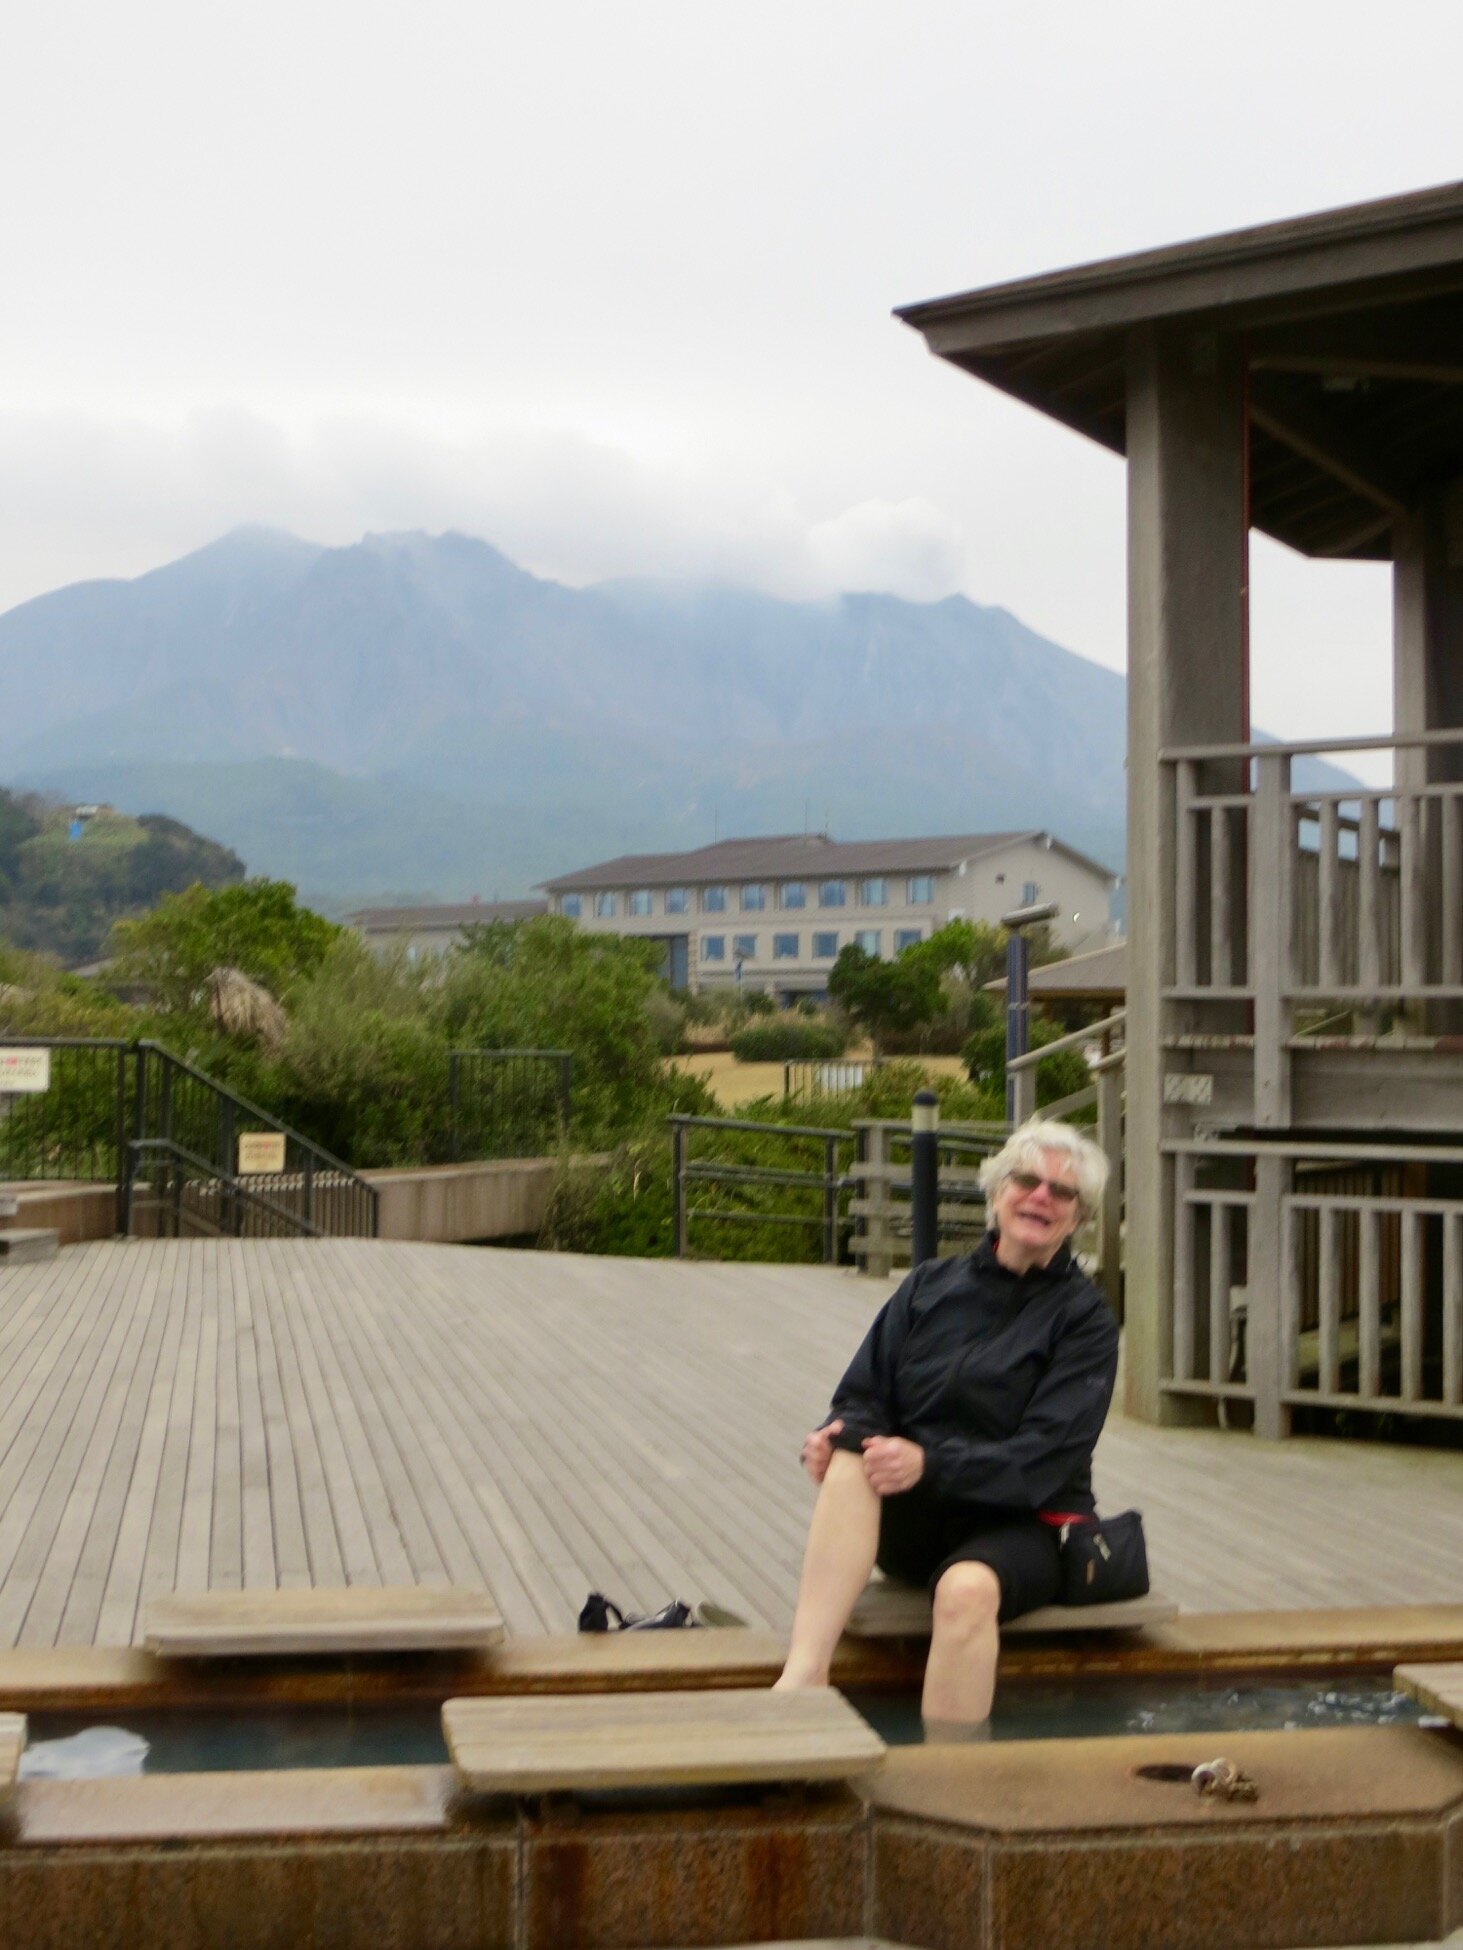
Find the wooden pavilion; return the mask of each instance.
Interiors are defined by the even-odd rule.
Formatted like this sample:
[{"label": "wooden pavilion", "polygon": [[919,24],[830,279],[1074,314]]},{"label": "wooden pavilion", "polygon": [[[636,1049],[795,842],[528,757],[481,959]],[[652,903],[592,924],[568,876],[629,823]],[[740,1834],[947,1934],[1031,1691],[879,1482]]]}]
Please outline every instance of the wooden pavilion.
[{"label": "wooden pavilion", "polygon": [[[920,303],[899,312],[938,355],[1128,457],[1129,876],[1126,1287],[1128,1409],[1151,1420],[1233,1417],[1280,1436],[1300,1408],[1345,1409],[1457,1424],[1463,1417],[1463,730],[1463,185],[1453,185]],[[1391,561],[1394,581],[1394,724],[1371,739],[1255,743],[1249,720],[1247,558],[1252,526],[1312,557]],[[1393,754],[1392,787],[1344,786],[1307,762],[1365,749]]]}]

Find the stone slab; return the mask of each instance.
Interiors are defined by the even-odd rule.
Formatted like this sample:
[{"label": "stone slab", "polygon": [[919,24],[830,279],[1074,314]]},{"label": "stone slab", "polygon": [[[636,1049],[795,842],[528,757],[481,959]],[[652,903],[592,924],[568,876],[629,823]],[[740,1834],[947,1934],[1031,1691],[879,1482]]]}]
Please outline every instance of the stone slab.
[{"label": "stone slab", "polygon": [[471,1587],[356,1587],[174,1594],[150,1601],[144,1622],[147,1649],[166,1656],[192,1658],[436,1651],[497,1646],[503,1639],[503,1620],[489,1592]]},{"label": "stone slab", "polygon": [[[1160,1594],[1151,1592],[1145,1597],[1120,1603],[1083,1606],[1052,1605],[1039,1608],[1001,1627],[1002,1638],[1144,1629],[1169,1623],[1179,1616],[1178,1606]],[[854,1637],[928,1636],[931,1629],[931,1603],[927,1588],[876,1576],[857,1600],[846,1629]]]},{"label": "stone slab", "polygon": [[767,1782],[844,1780],[878,1768],[886,1754],[884,1743],[842,1696],[829,1688],[787,1693],[759,1691],[560,1695],[448,1700],[441,1717],[449,1751],[462,1783],[474,1792],[500,1794]]},{"label": "stone slab", "polygon": [[6,1264],[42,1261],[56,1257],[59,1247],[57,1232],[49,1228],[12,1226],[0,1231],[0,1263]]},{"label": "stone slab", "polygon": [[17,1786],[20,1761],[27,1742],[27,1719],[22,1713],[4,1712],[0,1714],[0,1812],[6,1811],[13,1802]]},{"label": "stone slab", "polygon": [[[1463,1799],[1463,1749],[1420,1728],[1394,1726],[1170,1735],[1139,1735],[1064,1741],[1018,1741],[897,1748],[861,1791],[877,1809],[1001,1835],[1089,1834],[1136,1828],[1210,1828],[1280,1821],[1328,1821],[1436,1817]],[[1255,1803],[1199,1796],[1186,1782],[1145,1779],[1137,1769],[1157,1764],[1193,1766],[1223,1756],[1252,1777],[1260,1790]]]},{"label": "stone slab", "polygon": [[1430,1712],[1448,1720],[1456,1729],[1463,1730],[1463,1662],[1399,1665],[1394,1672],[1394,1684],[1415,1698]]}]

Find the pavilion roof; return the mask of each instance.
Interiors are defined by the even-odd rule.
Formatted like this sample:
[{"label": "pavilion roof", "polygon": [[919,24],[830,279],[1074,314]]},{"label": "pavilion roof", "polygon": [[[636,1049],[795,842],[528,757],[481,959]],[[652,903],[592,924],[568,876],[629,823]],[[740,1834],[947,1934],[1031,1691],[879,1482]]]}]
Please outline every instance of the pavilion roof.
[{"label": "pavilion roof", "polygon": [[1424,489],[1463,476],[1463,184],[1455,184],[1104,261],[903,307],[897,315],[923,334],[933,352],[1118,452],[1124,451],[1127,337],[1135,327],[1182,323],[1198,334],[1243,335],[1248,354],[1252,525],[1309,555],[1390,559],[1392,522],[1416,508]]}]

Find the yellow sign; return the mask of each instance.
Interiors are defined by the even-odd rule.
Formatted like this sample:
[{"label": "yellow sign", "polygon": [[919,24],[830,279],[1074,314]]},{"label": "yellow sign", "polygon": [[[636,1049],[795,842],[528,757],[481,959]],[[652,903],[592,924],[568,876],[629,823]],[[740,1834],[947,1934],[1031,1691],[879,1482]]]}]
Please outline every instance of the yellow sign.
[{"label": "yellow sign", "polygon": [[7,1093],[40,1093],[49,1090],[51,1054],[49,1048],[0,1048],[0,1095]]},{"label": "yellow sign", "polygon": [[251,1132],[241,1134],[238,1139],[238,1176],[243,1176],[284,1172],[286,1164],[286,1139],[284,1133]]}]

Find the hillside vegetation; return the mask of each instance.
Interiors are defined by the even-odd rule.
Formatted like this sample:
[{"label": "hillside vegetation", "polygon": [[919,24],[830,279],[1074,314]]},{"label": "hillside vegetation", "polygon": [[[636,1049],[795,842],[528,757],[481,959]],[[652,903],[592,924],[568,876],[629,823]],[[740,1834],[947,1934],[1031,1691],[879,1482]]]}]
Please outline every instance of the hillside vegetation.
[{"label": "hillside vegetation", "polygon": [[197,884],[213,889],[243,880],[246,867],[236,854],[175,820],[155,813],[134,817],[105,807],[73,829],[73,810],[0,788],[0,938],[21,948],[48,954],[71,966],[100,956],[116,921],[146,912],[164,895]]}]

